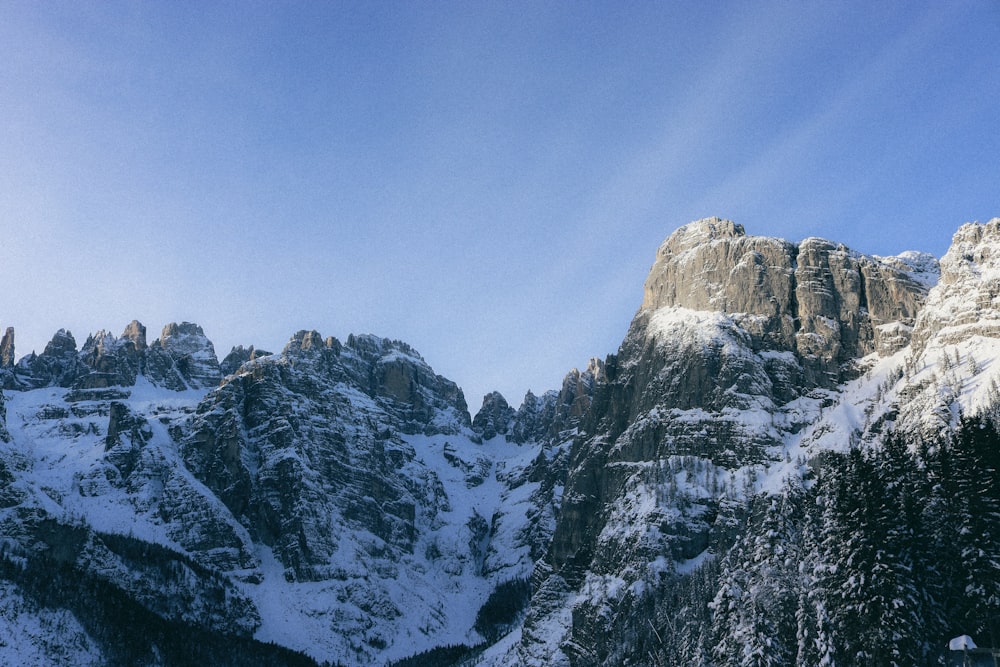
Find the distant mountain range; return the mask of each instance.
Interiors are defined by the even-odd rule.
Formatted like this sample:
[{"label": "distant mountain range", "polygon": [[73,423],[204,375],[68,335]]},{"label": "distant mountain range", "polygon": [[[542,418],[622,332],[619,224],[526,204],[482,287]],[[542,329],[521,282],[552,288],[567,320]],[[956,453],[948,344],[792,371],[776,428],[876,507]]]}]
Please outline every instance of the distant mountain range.
[{"label": "distant mountain range", "polygon": [[981,647],[1000,644],[1000,219],[960,226],[946,255],[869,256],[816,237],[796,243],[747,235],[739,224],[713,217],[678,228],[658,249],[639,309],[618,352],[567,374],[560,389],[525,397],[517,409],[492,392],[473,419],[461,390],[403,342],[358,334],[341,341],[304,329],[278,353],[237,346],[220,361],[199,325],[170,323],[151,344],[141,323],[132,321],[120,336],[97,331],[81,345],[61,329],[41,353],[15,360],[15,331],[7,328],[0,350],[0,663],[75,665],[335,664],[346,665],[938,665],[952,637],[969,633]]}]

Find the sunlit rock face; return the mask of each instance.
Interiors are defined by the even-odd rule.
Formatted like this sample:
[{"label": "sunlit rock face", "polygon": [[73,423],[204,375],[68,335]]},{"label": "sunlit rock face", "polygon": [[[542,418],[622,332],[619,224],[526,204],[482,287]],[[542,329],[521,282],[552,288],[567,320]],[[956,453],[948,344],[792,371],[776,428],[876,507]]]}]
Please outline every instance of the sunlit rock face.
[{"label": "sunlit rock face", "polygon": [[14,343],[15,333],[13,327],[7,327],[3,336],[0,340],[0,369],[7,371],[13,368],[15,361],[15,341]]},{"label": "sunlit rock face", "polygon": [[886,355],[906,345],[916,317],[937,274],[936,262],[928,255],[910,253],[890,258],[867,256],[823,239],[808,238],[797,244],[775,238],[747,236],[742,226],[716,217],[688,224],[670,236],[660,248],[646,284],[640,315],[671,307],[724,313],[749,335],[752,349],[793,351],[804,364],[808,382],[830,386],[845,378],[843,365],[876,350]]}]

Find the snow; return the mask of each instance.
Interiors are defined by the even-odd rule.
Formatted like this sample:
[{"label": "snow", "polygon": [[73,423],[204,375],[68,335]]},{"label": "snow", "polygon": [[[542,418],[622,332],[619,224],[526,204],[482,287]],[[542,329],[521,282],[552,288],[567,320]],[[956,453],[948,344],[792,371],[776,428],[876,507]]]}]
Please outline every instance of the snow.
[{"label": "snow", "polygon": [[651,313],[648,324],[648,332],[659,340],[677,346],[685,346],[697,343],[704,347],[724,347],[727,354],[742,349],[747,336],[735,323],[731,317],[719,312],[694,310],[678,306],[657,309]]},{"label": "snow", "polygon": [[[5,393],[8,430],[12,437],[12,446],[32,463],[30,473],[23,477],[33,493],[34,499],[52,515],[81,518],[99,531],[131,535],[145,540],[178,548],[152,516],[136,512],[135,498],[107,482],[104,472],[105,441],[103,435],[108,424],[107,401],[65,401],[69,390],[57,388]],[[197,390],[174,392],[156,387],[141,377],[126,399],[121,400],[133,413],[149,415],[153,437],[146,447],[147,453],[160,455],[173,463],[172,470],[187,472],[179,462],[175,447],[160,419],[168,421],[182,417],[192,411],[206,392]],[[92,495],[83,487],[99,488],[100,493]],[[68,415],[62,418],[45,418],[58,412]],[[190,482],[200,487],[200,483],[187,473]]]},{"label": "snow", "polygon": [[713,557],[710,551],[706,549],[693,558],[678,563],[675,569],[678,574],[690,574],[700,567],[706,562]]},{"label": "snow", "polygon": [[12,583],[0,580],[0,665],[63,665],[67,667],[98,667],[107,663],[96,642],[89,636],[76,618],[67,610],[40,607],[32,601],[25,599]]},{"label": "snow", "polygon": [[948,646],[949,650],[956,651],[973,650],[978,648],[977,646],[971,637],[967,635],[961,635],[961,636],[951,639]]},{"label": "snow", "polygon": [[520,644],[523,635],[521,626],[517,628],[503,637],[484,651],[479,657],[476,664],[484,666],[489,665],[494,665],[506,667],[512,665],[517,664],[517,650]]},{"label": "snow", "polygon": [[[374,652],[358,638],[386,644],[378,653],[380,660],[396,660],[443,644],[475,644],[481,640],[471,628],[478,611],[497,584],[511,579],[528,577],[532,568],[528,545],[518,544],[518,538],[528,521],[527,512],[536,483],[525,483],[509,490],[494,473],[501,467],[508,476],[525,467],[539,454],[536,447],[511,445],[501,436],[478,445],[467,435],[417,435],[403,437],[419,456],[410,464],[423,470],[413,476],[432,474],[443,486],[448,503],[432,523],[418,523],[420,537],[412,552],[399,563],[382,562],[383,574],[375,581],[367,565],[373,564],[361,537],[346,534],[336,557],[345,579],[320,582],[286,582],[283,568],[266,548],[258,548],[264,581],[243,586],[260,609],[263,622],[255,637],[301,650],[323,660],[337,655],[343,660],[366,662]],[[479,564],[469,557],[470,533],[469,522],[478,515],[494,528],[484,547],[484,560]],[[485,464],[488,473],[480,484],[469,486],[469,472]],[[386,612],[373,629],[365,617],[373,606]]]},{"label": "snow", "polygon": [[903,272],[913,280],[929,288],[937,284],[941,270],[938,260],[932,254],[916,251],[905,251],[895,256],[872,256],[873,259]]}]

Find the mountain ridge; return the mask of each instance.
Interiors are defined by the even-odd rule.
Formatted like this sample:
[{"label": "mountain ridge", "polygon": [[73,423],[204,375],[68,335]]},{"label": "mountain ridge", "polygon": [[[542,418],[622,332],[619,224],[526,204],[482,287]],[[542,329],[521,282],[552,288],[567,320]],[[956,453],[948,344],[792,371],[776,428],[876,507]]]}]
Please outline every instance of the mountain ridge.
[{"label": "mountain ridge", "polygon": [[[366,334],[342,342],[307,329],[295,333],[280,354],[236,347],[220,362],[200,326],[172,323],[148,346],[145,327],[133,320],[119,337],[97,331],[78,349],[70,332],[60,329],[42,353],[13,362],[14,332],[9,328],[0,345],[0,483],[0,543],[30,564],[58,549],[71,568],[125,594],[164,619],[227,628],[325,660],[363,665],[466,644],[456,655],[483,664],[617,664],[637,608],[664,609],[655,591],[667,580],[682,588],[704,578],[737,541],[761,496],[778,495],[787,479],[808,479],[825,454],[878,445],[890,431],[941,437],[959,427],[961,415],[988,412],[1000,402],[993,361],[1000,359],[1000,219],[960,227],[941,262],[921,253],[875,258],[822,239],[790,242],[751,235],[730,221],[710,217],[681,227],[661,245],[645,284],[643,301],[618,352],[567,374],[558,390],[527,395],[516,410],[499,393],[488,394],[474,418],[458,385],[436,374],[410,345]],[[122,534],[173,550],[155,557],[189,573],[186,585],[152,575],[142,590],[126,584],[135,562],[108,546]],[[73,635],[89,655],[112,655],[115,647],[83,627]],[[197,588],[215,577],[231,607],[205,598]],[[14,584],[3,599],[23,607],[27,589]],[[50,624],[49,616],[24,612],[24,624]],[[0,649],[36,655],[41,648],[25,644]],[[91,551],[119,565],[101,569]],[[663,664],[635,654],[634,664]]]}]

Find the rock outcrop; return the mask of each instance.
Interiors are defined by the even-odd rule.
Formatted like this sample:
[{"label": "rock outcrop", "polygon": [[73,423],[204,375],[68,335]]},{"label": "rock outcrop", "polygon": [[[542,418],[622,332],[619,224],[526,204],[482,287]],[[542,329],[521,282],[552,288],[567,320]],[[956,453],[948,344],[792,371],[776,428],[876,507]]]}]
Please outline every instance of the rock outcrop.
[{"label": "rock outcrop", "polygon": [[15,362],[14,327],[8,327],[0,341],[0,369],[10,369],[14,367]]},{"label": "rock outcrop", "polygon": [[[198,325],[187,323],[166,325],[160,338],[148,347],[146,340],[146,328],[137,321],[132,321],[119,338],[103,330],[89,336],[78,352],[75,338],[66,329],[57,332],[41,354],[32,354],[23,358],[4,375],[3,384],[9,388],[59,386],[84,390],[134,386],[139,375],[145,375],[152,384],[174,390],[201,389],[217,386],[223,375],[212,344]],[[4,338],[13,354],[13,330]]]},{"label": "rock outcrop", "polygon": [[77,353],[76,341],[71,332],[60,328],[46,346],[41,354],[33,353],[21,359],[17,364],[15,370],[16,379],[31,387],[42,387],[47,386],[70,387],[82,375],[86,375],[90,370],[82,361]]},{"label": "rock outcrop", "polygon": [[412,552],[416,535],[415,518],[416,507],[434,507],[434,500],[400,473],[417,455],[394,434],[423,434],[456,433],[470,424],[463,397],[455,384],[434,374],[418,354],[407,345],[370,336],[351,336],[345,346],[314,331],[299,331],[280,354],[260,359],[254,364],[245,364],[202,404],[181,450],[188,465],[208,488],[212,489],[255,538],[272,547],[292,580],[317,580],[331,576],[331,558],[339,546],[339,534],[331,529],[331,517],[340,516],[343,523],[373,535],[401,553]]},{"label": "rock outcrop", "polygon": [[175,390],[200,389],[217,386],[223,376],[212,344],[198,325],[187,322],[179,323],[172,323],[165,326],[160,337],[148,347],[146,361],[146,374],[152,383]]},{"label": "rock outcrop", "polygon": [[592,358],[585,370],[571,369],[564,377],[559,390],[551,390],[539,397],[528,391],[506,433],[512,442],[555,442],[573,434],[588,415],[596,386],[605,379],[604,361]]},{"label": "rock outcrop", "polygon": [[851,361],[875,351],[889,353],[903,347],[937,271],[931,257],[912,253],[893,258],[869,257],[822,239],[808,238],[796,245],[780,239],[747,236],[742,226],[716,217],[685,225],[662,244],[645,286],[645,296],[637,319],[664,308],[678,307],[696,311],[724,313],[749,335],[752,350],[793,351],[803,364],[807,382],[819,386],[833,386],[850,376]]},{"label": "rock outcrop", "polygon": [[79,359],[90,370],[73,381],[73,387],[81,389],[92,389],[119,386],[133,386],[138,376],[144,369],[144,355],[146,348],[144,327],[134,320],[119,339],[105,331],[100,331],[88,337],[79,354]]},{"label": "rock outcrop", "polygon": [[492,392],[484,396],[482,405],[472,422],[472,428],[485,440],[489,440],[500,434],[508,434],[515,420],[516,412],[499,392]]},{"label": "rock outcrop", "polygon": [[913,335],[914,352],[922,352],[932,338],[937,338],[941,345],[953,344],[974,336],[1000,338],[1000,217],[983,224],[970,223],[960,227],[953,237],[951,246],[940,262],[940,280],[927,301],[927,306],[917,318]]},{"label": "rock outcrop", "polygon": [[[771,544],[772,493],[803,492],[841,451],[857,454],[889,432],[947,438],[964,414],[998,414],[1000,395],[1000,220],[962,226],[941,262],[923,254],[871,257],[819,238],[793,242],[746,235],[740,225],[714,218],[684,226],[662,244],[645,285],[643,300],[617,353],[566,375],[557,390],[527,395],[516,410],[498,393],[488,394],[472,420],[459,385],[438,375],[407,343],[357,334],[342,341],[303,329],[277,355],[237,346],[220,363],[200,326],[171,324],[149,345],[143,325],[133,321],[118,338],[104,331],[89,336],[79,352],[71,333],[60,330],[42,353],[12,364],[13,331],[0,340],[0,563],[52,572],[50,558],[112,588],[115,599],[222,636],[251,634],[336,662],[380,665],[435,646],[467,665],[577,665],[661,664],[682,639],[705,650],[715,596],[736,545]],[[12,579],[0,587],[0,607],[27,591]],[[729,577],[734,608],[748,606],[742,579]],[[801,564],[775,550],[769,563]]]},{"label": "rock outcrop", "polygon": [[243,364],[257,359],[262,357],[271,356],[270,352],[256,349],[253,345],[246,347],[241,345],[233,347],[220,364],[220,369],[223,376],[228,376],[238,371]]}]

